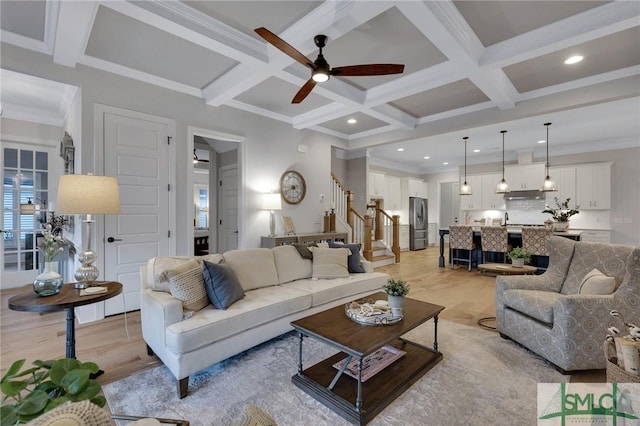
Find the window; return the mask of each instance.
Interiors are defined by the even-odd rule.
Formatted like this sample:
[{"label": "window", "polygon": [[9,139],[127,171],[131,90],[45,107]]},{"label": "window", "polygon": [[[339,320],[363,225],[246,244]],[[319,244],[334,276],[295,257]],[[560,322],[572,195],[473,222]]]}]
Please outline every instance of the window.
[{"label": "window", "polygon": [[209,211],[208,188],[198,188],[197,190],[198,202],[197,207],[198,211],[196,225],[197,228],[208,228]]}]

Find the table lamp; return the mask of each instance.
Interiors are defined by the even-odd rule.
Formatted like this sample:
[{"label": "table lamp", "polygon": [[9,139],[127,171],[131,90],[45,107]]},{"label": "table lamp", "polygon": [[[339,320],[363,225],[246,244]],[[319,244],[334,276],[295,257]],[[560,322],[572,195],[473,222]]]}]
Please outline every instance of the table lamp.
[{"label": "table lamp", "polygon": [[263,193],[262,208],[265,210],[270,210],[270,232],[269,236],[274,238],[275,234],[275,228],[276,224],[275,219],[275,210],[282,210],[281,195],[278,193]]},{"label": "table lamp", "polygon": [[85,227],[86,243],[83,251],[79,255],[79,259],[82,265],[75,271],[76,288],[85,288],[91,285],[99,276],[99,271],[93,264],[97,256],[91,249],[92,235],[92,225],[96,221],[92,220],[92,214],[120,214],[119,188],[117,179],[113,177],[90,175],[63,175],[59,181],[56,206],[59,214],[76,214],[87,215],[83,222]]}]

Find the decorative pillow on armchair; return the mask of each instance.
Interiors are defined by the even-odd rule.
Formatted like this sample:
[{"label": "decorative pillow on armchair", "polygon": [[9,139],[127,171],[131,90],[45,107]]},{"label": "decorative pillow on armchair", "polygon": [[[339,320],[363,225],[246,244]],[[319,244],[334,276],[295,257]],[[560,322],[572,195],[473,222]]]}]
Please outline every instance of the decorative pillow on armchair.
[{"label": "decorative pillow on armchair", "polygon": [[211,303],[218,309],[225,310],[233,303],[238,300],[242,299],[245,295],[244,291],[235,273],[231,267],[223,263],[219,264],[204,261],[202,269],[204,277],[206,292]]},{"label": "decorative pillow on armchair", "polygon": [[585,276],[582,281],[579,290],[579,294],[592,295],[610,295],[615,289],[616,284],[614,277],[610,277],[595,268]]},{"label": "decorative pillow on armchair", "polygon": [[328,241],[329,248],[347,248],[351,251],[348,257],[348,269],[349,273],[364,273],[365,271],[362,265],[360,251],[361,246],[358,244],[347,244],[337,243],[332,241]]},{"label": "decorative pillow on armchair", "polygon": [[349,277],[348,265],[347,260],[351,250],[344,248],[339,248],[335,249],[318,247],[310,247],[310,249],[313,253],[313,270],[312,277],[320,279],[328,279]]}]

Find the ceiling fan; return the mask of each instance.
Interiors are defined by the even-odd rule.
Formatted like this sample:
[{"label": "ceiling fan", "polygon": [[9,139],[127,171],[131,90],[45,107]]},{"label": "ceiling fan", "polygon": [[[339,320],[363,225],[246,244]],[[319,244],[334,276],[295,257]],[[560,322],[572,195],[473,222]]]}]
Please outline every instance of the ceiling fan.
[{"label": "ceiling fan", "polygon": [[322,53],[322,49],[326,46],[327,36],[323,35],[315,35],[314,41],[319,50],[318,58],[313,62],[289,44],[273,33],[264,27],[255,28],[255,32],[271,44],[300,63],[312,69],[311,78],[301,87],[292,100],[294,104],[299,103],[306,98],[317,83],[324,82],[328,80],[331,76],[340,76],[344,77],[359,76],[369,76],[398,74],[402,73],[404,69],[404,65],[398,64],[375,64],[355,65],[331,68]]}]

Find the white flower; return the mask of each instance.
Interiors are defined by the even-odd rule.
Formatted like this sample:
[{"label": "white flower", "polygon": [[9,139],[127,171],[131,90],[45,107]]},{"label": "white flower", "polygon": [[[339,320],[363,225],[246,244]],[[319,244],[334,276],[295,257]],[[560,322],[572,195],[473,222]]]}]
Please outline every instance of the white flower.
[{"label": "white flower", "polygon": [[607,330],[610,334],[615,336],[620,334],[620,330],[616,327],[612,326],[607,329]]}]

